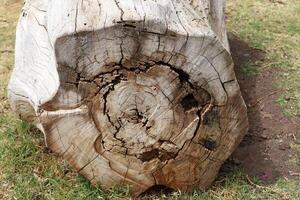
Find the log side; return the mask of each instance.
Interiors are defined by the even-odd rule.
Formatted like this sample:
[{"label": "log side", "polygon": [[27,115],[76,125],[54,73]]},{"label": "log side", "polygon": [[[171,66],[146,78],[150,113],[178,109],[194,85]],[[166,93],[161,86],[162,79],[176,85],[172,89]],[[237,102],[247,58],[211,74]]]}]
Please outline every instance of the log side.
[{"label": "log side", "polygon": [[35,124],[45,135],[46,144],[49,148],[63,157],[76,169],[93,183],[100,183],[106,189],[118,184],[127,184],[135,197],[156,184],[188,192],[196,188],[205,189],[213,182],[222,164],[230,155],[242,139],[248,128],[247,111],[235,76],[226,33],[224,15],[224,0],[124,0],[120,1],[94,0],[66,0],[62,1],[28,0],[25,5],[18,23],[16,41],[16,61],[8,89],[8,94],[12,107],[21,118]]}]

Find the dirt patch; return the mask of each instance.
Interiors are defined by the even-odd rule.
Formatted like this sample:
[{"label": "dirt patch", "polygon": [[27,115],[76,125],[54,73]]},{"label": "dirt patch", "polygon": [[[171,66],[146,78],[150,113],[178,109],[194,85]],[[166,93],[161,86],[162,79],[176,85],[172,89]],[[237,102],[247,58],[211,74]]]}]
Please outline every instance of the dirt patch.
[{"label": "dirt patch", "polygon": [[229,34],[232,55],[235,63],[235,70],[241,89],[243,96],[248,107],[248,114],[250,126],[248,133],[238,148],[233,154],[230,160],[240,165],[245,173],[251,176],[255,176],[266,182],[271,182],[275,180],[279,177],[290,177],[296,172],[300,173],[299,156],[299,152],[291,147],[291,145],[299,143],[300,137],[299,127],[300,125],[300,117],[287,117],[283,115],[277,102],[278,97],[282,91],[274,87],[274,82],[279,72],[273,69],[266,69],[262,70],[255,76],[248,76],[242,73],[242,68],[247,64],[253,64],[259,61],[264,61],[265,57],[265,52],[250,47],[233,34]]}]

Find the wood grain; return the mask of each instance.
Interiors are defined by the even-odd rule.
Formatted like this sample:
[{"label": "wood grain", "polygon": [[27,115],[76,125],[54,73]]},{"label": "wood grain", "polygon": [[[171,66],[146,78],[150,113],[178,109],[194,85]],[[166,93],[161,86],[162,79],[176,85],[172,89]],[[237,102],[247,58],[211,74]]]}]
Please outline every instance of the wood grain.
[{"label": "wood grain", "polygon": [[47,146],[52,150],[68,160],[71,165],[93,183],[100,183],[106,189],[118,184],[128,184],[134,197],[155,185],[161,185],[187,192],[197,188],[206,189],[215,178],[221,165],[230,155],[240,142],[248,127],[246,108],[235,76],[226,33],[224,17],[224,1],[216,0],[124,0],[120,1],[94,0],[66,0],[62,1],[28,0],[21,14],[17,30],[16,49],[16,63],[8,88],[9,97],[12,107],[22,119],[35,123],[44,133]]}]

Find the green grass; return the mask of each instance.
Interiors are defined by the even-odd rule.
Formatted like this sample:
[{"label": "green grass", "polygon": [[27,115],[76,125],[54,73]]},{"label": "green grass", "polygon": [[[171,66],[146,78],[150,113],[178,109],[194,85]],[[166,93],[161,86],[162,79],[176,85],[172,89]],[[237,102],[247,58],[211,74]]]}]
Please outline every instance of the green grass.
[{"label": "green grass", "polygon": [[[6,96],[6,87],[13,64],[14,34],[18,14],[22,4],[21,0],[0,0],[0,199],[60,199],[92,199],[129,199],[128,190],[121,187],[117,187],[105,192],[99,187],[92,186],[88,181],[70,168],[68,164],[50,152],[45,148],[42,134],[34,127],[15,118],[9,107]],[[253,47],[262,49],[267,52],[267,61],[262,63],[263,67],[278,69],[280,75],[275,85],[286,91],[278,101],[285,113],[289,115],[299,115],[300,111],[299,107],[300,71],[299,63],[300,51],[299,47],[300,33],[300,13],[298,0],[282,1],[287,4],[275,4],[268,0],[228,0],[228,24],[229,30],[235,33]],[[236,169],[224,177],[220,177],[210,190],[204,192],[196,191],[189,196],[176,192],[166,199],[225,200],[276,199],[280,200],[285,199],[296,200],[300,198],[299,180],[281,179],[267,187],[262,187],[259,181],[250,182],[245,175]],[[243,73],[250,76],[257,75],[259,71],[256,65],[243,65]],[[290,147],[298,151],[299,147],[295,144]]]},{"label": "green grass", "polygon": [[[261,49],[267,52],[267,61],[261,64],[260,68],[272,68],[272,70],[278,71],[278,78],[274,84],[277,87],[285,91],[278,100],[278,102],[281,106],[284,113],[289,116],[300,115],[300,30],[300,4],[298,0],[283,0],[279,1],[255,0],[228,0],[228,7],[227,11],[228,21],[228,26],[229,30],[235,33],[253,47]],[[256,75],[257,68],[251,67],[243,70],[246,75]]]},{"label": "green grass", "polygon": [[248,63],[241,66],[241,72],[246,76],[254,76],[258,74],[259,73],[258,66],[250,63]]},{"label": "green grass", "polygon": [[295,155],[291,157],[289,161],[292,166],[299,166],[300,164],[300,144],[296,143],[292,143],[291,145],[290,143],[290,148],[293,150],[294,154]]}]

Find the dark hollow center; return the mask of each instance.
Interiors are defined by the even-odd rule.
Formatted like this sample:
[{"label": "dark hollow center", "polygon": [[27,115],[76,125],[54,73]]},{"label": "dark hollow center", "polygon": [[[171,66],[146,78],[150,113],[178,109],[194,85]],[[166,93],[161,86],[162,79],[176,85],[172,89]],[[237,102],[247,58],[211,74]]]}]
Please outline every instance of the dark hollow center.
[{"label": "dark hollow center", "polygon": [[184,109],[184,111],[188,111],[192,109],[193,108],[194,108],[198,107],[199,103],[198,102],[195,98],[193,94],[188,94],[188,95],[184,97],[181,101],[181,104]]}]

